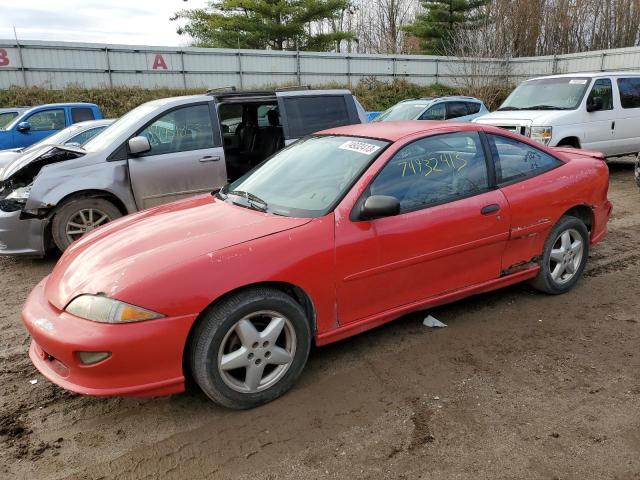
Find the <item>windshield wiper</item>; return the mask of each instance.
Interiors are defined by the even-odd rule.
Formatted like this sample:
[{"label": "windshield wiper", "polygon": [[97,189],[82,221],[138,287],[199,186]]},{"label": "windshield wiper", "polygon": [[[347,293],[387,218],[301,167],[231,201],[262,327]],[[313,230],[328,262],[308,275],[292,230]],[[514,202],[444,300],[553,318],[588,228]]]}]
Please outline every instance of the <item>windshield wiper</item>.
[{"label": "windshield wiper", "polygon": [[568,107],[564,107],[549,105],[534,105],[525,108],[523,109],[530,110],[567,110],[572,109]]},{"label": "windshield wiper", "polygon": [[521,108],[517,107],[510,106],[506,106],[496,109],[499,111],[508,111],[521,110]]},{"label": "windshield wiper", "polygon": [[268,203],[254,194],[244,191],[234,190],[232,191],[228,191],[222,192],[227,197],[232,196],[241,198],[245,200],[247,204],[241,205],[263,212],[267,212],[268,208]]}]

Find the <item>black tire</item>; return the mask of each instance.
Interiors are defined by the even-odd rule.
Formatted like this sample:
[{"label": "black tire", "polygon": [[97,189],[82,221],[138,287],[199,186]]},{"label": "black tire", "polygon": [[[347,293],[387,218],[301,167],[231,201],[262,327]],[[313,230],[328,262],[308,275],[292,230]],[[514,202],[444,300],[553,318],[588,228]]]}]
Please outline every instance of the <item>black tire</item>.
[{"label": "black tire", "polygon": [[[541,268],[537,276],[530,282],[533,287],[538,290],[550,294],[560,294],[565,293],[572,289],[579,280],[585,269],[589,253],[589,232],[584,222],[577,218],[572,216],[563,216],[556,224],[546,240],[541,261]],[[566,281],[562,282],[558,282],[552,277],[551,266],[551,253],[560,240],[563,233],[568,231],[577,232],[582,240],[583,248],[579,265],[575,270],[572,277]]]},{"label": "black tire", "polygon": [[634,166],[634,174],[635,180],[639,188],[640,186],[640,154],[639,152],[635,161]]},{"label": "black tire", "polygon": [[[78,234],[77,238],[71,238],[67,233],[67,227],[68,223],[82,212],[88,210],[92,210],[100,213],[108,218],[98,226],[105,224],[122,216],[121,211],[112,203],[106,199],[94,197],[77,197],[69,200],[60,205],[54,215],[51,224],[52,235],[54,242],[58,248],[62,252],[74,241],[85,233]],[[95,227],[87,228],[87,233]],[[96,223],[102,217],[95,219]]]},{"label": "black tire", "polygon": [[[189,363],[194,380],[208,397],[219,405],[233,409],[248,409],[270,402],[287,392],[295,383],[305,367],[311,346],[312,330],[308,319],[302,307],[288,295],[276,289],[261,287],[242,291],[225,299],[219,304],[204,313],[192,333],[189,348]],[[263,390],[255,392],[240,392],[230,387],[221,374],[218,363],[221,350],[226,347],[222,344],[229,341],[229,334],[233,335],[238,322],[250,315],[265,311],[272,311],[287,318],[295,333],[295,351],[287,368],[277,382]],[[247,376],[248,366],[244,371]]]}]

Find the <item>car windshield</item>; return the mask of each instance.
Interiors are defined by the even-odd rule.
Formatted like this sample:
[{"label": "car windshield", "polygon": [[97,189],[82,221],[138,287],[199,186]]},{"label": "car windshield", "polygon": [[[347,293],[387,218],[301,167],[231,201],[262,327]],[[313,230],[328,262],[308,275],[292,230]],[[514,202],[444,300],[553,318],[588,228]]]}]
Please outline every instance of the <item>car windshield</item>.
[{"label": "car windshield", "polygon": [[63,144],[75,135],[82,128],[76,125],[73,125],[69,127],[45,138],[41,140],[22,150],[25,153],[32,151],[38,148],[43,145],[56,145]]},{"label": "car windshield", "polygon": [[373,122],[386,121],[413,120],[417,119],[423,111],[427,108],[428,104],[427,102],[423,103],[400,103],[393,106],[382,113],[373,120]]},{"label": "car windshield", "polygon": [[589,83],[590,78],[578,77],[559,77],[557,78],[547,78],[527,81],[520,84],[508,97],[498,110],[500,111],[513,110],[563,110],[576,109],[579,105],[585,93]]},{"label": "car windshield", "polygon": [[360,175],[383,150],[389,142],[359,137],[333,136],[312,136],[302,139],[276,154],[249,173],[227,186],[218,194],[219,198],[250,208],[254,208],[279,215],[299,217],[320,217],[331,211]]},{"label": "car windshield", "polygon": [[12,121],[19,114],[16,112],[2,112],[4,113],[0,113],[0,129],[2,129]]},{"label": "car windshield", "polygon": [[138,126],[140,119],[144,117],[151,112],[158,109],[158,105],[154,102],[151,102],[141,105],[127,113],[100,133],[83,145],[84,149],[89,152],[98,152],[110,147],[120,136]]}]

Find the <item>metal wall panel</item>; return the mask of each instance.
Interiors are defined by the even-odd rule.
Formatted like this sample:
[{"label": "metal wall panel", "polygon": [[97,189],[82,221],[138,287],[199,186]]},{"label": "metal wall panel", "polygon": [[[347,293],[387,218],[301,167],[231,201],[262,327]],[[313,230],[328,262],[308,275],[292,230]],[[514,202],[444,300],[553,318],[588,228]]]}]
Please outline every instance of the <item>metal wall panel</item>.
[{"label": "metal wall panel", "polygon": [[[18,46],[14,40],[0,40],[0,88],[8,88],[13,85],[41,86],[56,89],[71,85],[78,85],[87,87],[124,86],[184,88],[214,88],[233,85],[243,88],[297,84],[321,85],[331,83],[354,85],[364,78],[375,77],[383,81],[402,79],[421,85],[440,83],[447,85],[460,85],[462,76],[504,77],[504,59],[461,60],[456,58],[415,55],[382,55],[342,54],[319,52],[283,52],[275,51],[111,45],[63,42],[25,41]],[[509,59],[508,82],[515,83],[527,78],[555,73],[572,73],[603,70],[640,70],[640,46],[624,49],[553,56]]]}]

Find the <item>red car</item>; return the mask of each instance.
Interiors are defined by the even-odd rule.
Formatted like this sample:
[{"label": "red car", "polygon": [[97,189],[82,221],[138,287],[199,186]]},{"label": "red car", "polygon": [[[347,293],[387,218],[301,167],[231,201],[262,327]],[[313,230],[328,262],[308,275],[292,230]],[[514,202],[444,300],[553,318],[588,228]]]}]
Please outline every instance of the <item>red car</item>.
[{"label": "red car", "polygon": [[422,121],[355,125],[328,130],[296,142],[213,196],[207,195],[143,211],[110,223],[75,242],[62,257],[51,274],[33,290],[23,310],[23,319],[32,337],[29,357],[44,376],[64,388],[86,395],[160,395],[183,391],[188,374],[214,402],[233,408],[248,408],[273,400],[291,388],[305,366],[312,342],[322,345],[349,337],[408,313],[527,280],[544,293],[559,294],[573,288],[584,270],[590,246],[603,239],[612,207],[607,199],[608,169],[599,153],[572,149],[546,148],[525,138],[490,126]]}]

